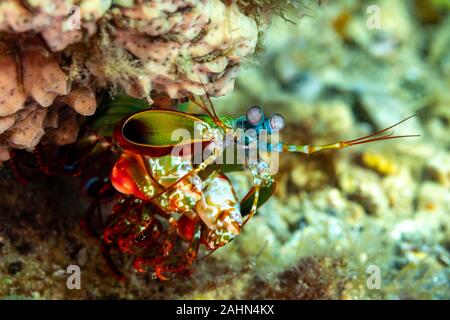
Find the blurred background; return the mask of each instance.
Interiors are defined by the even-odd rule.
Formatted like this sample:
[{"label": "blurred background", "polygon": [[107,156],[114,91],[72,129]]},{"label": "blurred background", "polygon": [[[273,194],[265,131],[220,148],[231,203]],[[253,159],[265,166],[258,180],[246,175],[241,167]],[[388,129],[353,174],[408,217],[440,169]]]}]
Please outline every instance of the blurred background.
[{"label": "blurred background", "polygon": [[[244,114],[248,106],[258,104],[268,113],[275,112],[283,114],[288,124],[282,133],[283,141],[295,144],[321,144],[357,138],[395,123],[413,114],[418,115],[395,129],[395,134],[421,134],[419,138],[393,140],[316,154],[309,157],[299,154],[281,154],[276,194],[246,226],[238,239],[198,263],[191,278],[160,282],[147,275],[131,274],[128,283],[119,283],[105,275],[108,271],[94,242],[83,236],[76,219],[86,204],[81,202],[76,183],[49,178],[42,182],[33,182],[25,188],[11,181],[2,182],[2,187],[13,191],[14,198],[0,193],[0,211],[14,213],[0,216],[0,296],[14,298],[207,298],[356,299],[450,299],[450,4],[449,0],[373,1],[322,1],[320,7],[313,1],[301,11],[302,16],[288,14],[290,21],[276,17],[262,41],[257,54],[243,64],[233,94],[213,100],[219,113],[238,117]],[[77,263],[83,268],[83,290],[70,291],[65,286],[65,265]],[[233,174],[232,179],[239,193],[248,188],[249,178],[243,174]],[[381,287],[376,289],[367,282],[374,270],[379,270]],[[132,267],[126,257],[116,256],[118,262],[124,269]],[[56,191],[61,197],[50,202],[44,199],[53,199]]]},{"label": "blurred background", "polygon": [[[323,297],[344,298],[450,298],[449,240],[450,232],[450,93],[450,18],[448,1],[326,1],[319,7],[309,6],[305,17],[295,24],[278,19],[271,27],[264,40],[263,49],[254,66],[242,69],[234,93],[216,102],[223,113],[243,114],[249,105],[258,104],[268,111],[284,114],[288,124],[282,133],[284,141],[299,144],[321,144],[351,139],[382,129],[414,114],[418,115],[394,129],[396,134],[421,134],[420,138],[381,142],[306,157],[300,154],[281,154],[280,171],[276,178],[278,184],[275,198],[262,208],[239,240],[215,256],[229,262],[228,252],[237,261],[242,255],[255,257],[256,268],[268,273],[294,266],[300,280],[296,286],[296,278],[288,273],[290,285],[279,294],[295,297],[291,290],[301,295],[304,288],[317,285],[306,274],[315,273],[319,280],[323,271],[329,277]],[[383,285],[380,290],[368,290],[366,283],[371,265],[379,266]],[[314,266],[309,265],[314,256]]]}]

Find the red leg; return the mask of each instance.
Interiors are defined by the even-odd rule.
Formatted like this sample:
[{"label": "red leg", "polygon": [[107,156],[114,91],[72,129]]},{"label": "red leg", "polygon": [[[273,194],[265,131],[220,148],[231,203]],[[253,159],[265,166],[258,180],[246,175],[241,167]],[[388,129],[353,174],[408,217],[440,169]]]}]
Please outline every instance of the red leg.
[{"label": "red leg", "polygon": [[20,170],[18,161],[17,160],[17,154],[15,150],[11,150],[10,153],[11,157],[8,163],[9,163],[10,166],[13,173],[17,180],[21,185],[26,185],[28,182],[21,170]]},{"label": "red leg", "polygon": [[101,244],[101,251],[105,261],[108,267],[118,281],[123,281],[126,279],[122,272],[118,269],[111,257],[110,253],[110,249],[109,245],[102,241]]}]

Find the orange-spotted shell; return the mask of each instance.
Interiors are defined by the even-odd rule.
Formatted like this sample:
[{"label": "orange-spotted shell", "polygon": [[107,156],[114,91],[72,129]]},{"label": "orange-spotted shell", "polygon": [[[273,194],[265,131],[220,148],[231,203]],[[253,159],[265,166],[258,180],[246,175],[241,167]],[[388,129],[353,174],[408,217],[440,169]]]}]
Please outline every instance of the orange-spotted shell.
[{"label": "orange-spotted shell", "polygon": [[196,203],[195,210],[198,215],[208,228],[204,242],[212,249],[222,246],[226,244],[238,235],[242,226],[242,218],[240,210],[240,204],[231,182],[225,175],[221,174],[213,178],[203,191],[203,197]]},{"label": "orange-spotted shell", "polygon": [[[182,230],[185,224],[189,225],[188,231],[192,229],[191,223],[195,223],[200,220],[204,223],[205,227],[201,241],[211,249],[217,248],[226,244],[238,235],[242,226],[242,217],[240,211],[240,204],[230,180],[224,174],[219,174],[210,178],[206,186],[202,186],[203,182],[197,174],[193,174],[186,179],[180,182],[174,187],[151,201],[152,203],[158,205],[165,213],[181,213],[190,220],[180,219],[180,230]],[[112,169],[111,181],[116,190],[123,194],[135,196],[144,201],[148,201],[165,188],[170,186],[193,169],[191,159],[170,155],[159,157],[143,156],[130,151],[124,151]],[[182,238],[190,238],[190,232],[185,231]]]},{"label": "orange-spotted shell", "polygon": [[[169,155],[155,158],[144,156],[128,151],[124,151],[119,159],[114,166],[111,175],[111,181],[113,185],[120,193],[128,195],[133,195],[145,201],[150,199],[192,170],[192,163],[184,158]],[[202,196],[202,181],[198,175],[192,175],[167,192],[156,198],[152,202],[168,213],[179,213],[192,216],[192,210],[197,202]]]}]

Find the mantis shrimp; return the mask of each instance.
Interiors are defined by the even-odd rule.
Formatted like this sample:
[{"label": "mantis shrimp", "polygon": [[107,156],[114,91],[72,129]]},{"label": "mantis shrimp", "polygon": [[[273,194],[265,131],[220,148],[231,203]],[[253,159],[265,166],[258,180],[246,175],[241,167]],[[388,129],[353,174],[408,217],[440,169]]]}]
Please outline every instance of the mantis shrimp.
[{"label": "mantis shrimp", "polygon": [[[324,150],[335,150],[376,141],[417,136],[409,135],[395,136],[388,131],[409,118],[387,128],[360,138],[319,146],[286,144],[274,138],[285,125],[284,117],[278,113],[267,117],[260,106],[251,106],[243,117],[235,118],[218,116],[210,99],[207,95],[203,100],[190,96],[190,101],[206,113],[202,115],[168,110],[145,110],[126,117],[114,129],[114,139],[123,150],[111,173],[111,183],[117,191],[126,197],[131,197],[132,201],[122,199],[122,203],[105,230],[104,239],[107,243],[117,242],[123,252],[134,253],[141,252],[135,262],[135,268],[140,271],[153,270],[159,279],[167,280],[183,270],[187,270],[198,257],[199,247],[203,245],[212,252],[225,245],[237,237],[245,225],[271,196],[276,184],[272,174],[270,154],[288,152],[299,152],[307,155]],[[252,187],[240,202],[230,181],[225,174],[235,170],[250,172],[253,179]],[[233,161],[224,163],[218,159],[238,147],[242,149],[240,162]],[[174,141],[173,132],[181,129],[190,134],[187,139]],[[185,246],[181,251],[176,248],[181,243]],[[199,152],[204,156],[196,160]],[[255,157],[255,147],[260,151]]]},{"label": "mantis shrimp", "polygon": [[[251,106],[243,117],[218,116],[208,95],[204,97],[189,97],[190,102],[205,113],[199,114],[171,110],[149,109],[146,104],[129,98],[117,99],[106,105],[112,114],[126,115],[116,124],[116,120],[100,120],[96,128],[114,124],[114,129],[109,132],[87,130],[75,144],[62,148],[40,147],[35,155],[40,169],[49,174],[67,173],[81,177],[84,191],[93,198],[81,225],[100,241],[105,259],[113,272],[122,280],[123,276],[114,263],[109,253],[110,248],[116,246],[124,253],[134,255],[134,268],[141,272],[152,271],[158,279],[167,280],[179,274],[189,272],[193,263],[199,259],[199,251],[202,246],[210,251],[206,256],[235,239],[257,211],[273,194],[276,184],[273,174],[274,155],[287,152],[301,153],[306,155],[325,150],[337,150],[356,145],[384,140],[413,137],[417,135],[394,135],[389,131],[409,118],[380,131],[360,138],[318,146],[310,145],[293,145],[278,141],[278,134],[286,124],[281,114],[267,116],[260,106]],[[252,177],[252,186],[243,198],[239,199],[231,182],[226,174],[234,171],[248,171]],[[102,221],[101,204],[112,199],[116,201],[106,222]],[[96,212],[102,225],[100,235],[96,232],[92,221]],[[172,134],[178,130],[189,134],[180,140]],[[219,161],[231,155],[232,161]]]}]

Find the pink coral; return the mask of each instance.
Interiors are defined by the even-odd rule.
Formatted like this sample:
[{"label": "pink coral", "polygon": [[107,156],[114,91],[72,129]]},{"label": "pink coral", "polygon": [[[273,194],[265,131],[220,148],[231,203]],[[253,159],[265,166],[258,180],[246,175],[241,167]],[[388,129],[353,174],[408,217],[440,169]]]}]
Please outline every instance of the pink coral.
[{"label": "pink coral", "polygon": [[[92,115],[95,111],[97,105],[94,91],[92,89],[76,86],[71,90],[67,74],[62,69],[55,57],[45,47],[38,39],[32,39],[28,41],[17,41],[14,46],[9,46],[10,42],[0,42],[0,67],[3,72],[0,77],[0,138],[1,162],[9,158],[9,148],[32,150],[50,128],[55,136],[55,132],[61,133],[62,137],[49,139],[55,143],[62,144],[74,142],[80,125],[77,119],[76,112],[82,115]],[[75,112],[69,117],[68,112],[64,110],[65,117],[55,117],[55,112],[62,112],[61,105],[71,106]],[[65,124],[69,125],[68,131],[61,127]],[[49,115],[53,115],[53,120],[49,119]]]},{"label": "pink coral", "polygon": [[[181,98],[191,94],[202,94],[206,92],[213,96],[223,95],[232,91],[240,62],[254,52],[259,31],[254,20],[244,15],[234,3],[227,5],[219,0],[131,1],[125,6],[123,1],[79,0],[2,0],[0,6],[0,68],[3,72],[0,76],[0,148],[3,160],[9,148],[20,148],[32,150],[47,131],[49,136],[44,140],[60,144],[74,141],[80,121],[78,115],[89,116],[94,114],[97,106],[96,94],[99,90],[112,89],[125,92],[133,97],[146,98],[150,103],[152,94],[165,94],[173,98]],[[64,116],[56,117],[54,112],[63,112]],[[67,111],[67,107],[72,108],[72,112]]]}]

